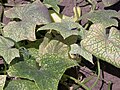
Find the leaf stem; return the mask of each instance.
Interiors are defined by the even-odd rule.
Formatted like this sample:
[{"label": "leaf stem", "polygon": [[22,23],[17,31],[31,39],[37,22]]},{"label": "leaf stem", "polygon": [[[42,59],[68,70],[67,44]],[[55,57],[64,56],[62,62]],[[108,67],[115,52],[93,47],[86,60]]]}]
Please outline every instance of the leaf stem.
[{"label": "leaf stem", "polygon": [[100,77],[100,66],[99,59],[97,57],[97,62],[98,74],[97,78],[93,85],[91,86],[90,90],[92,90],[93,87],[95,87]]},{"label": "leaf stem", "polygon": [[90,90],[86,85],[82,83],[78,80],[73,77],[72,77],[68,75],[64,74],[64,76],[70,78],[70,79],[75,81],[78,85],[82,86],[85,90]]}]

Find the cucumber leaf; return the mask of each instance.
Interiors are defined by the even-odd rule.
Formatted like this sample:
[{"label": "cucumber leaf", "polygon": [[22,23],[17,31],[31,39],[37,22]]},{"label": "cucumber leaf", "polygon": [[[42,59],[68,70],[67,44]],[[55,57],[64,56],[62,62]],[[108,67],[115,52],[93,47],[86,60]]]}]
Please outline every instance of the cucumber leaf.
[{"label": "cucumber leaf", "polygon": [[81,45],[89,52],[99,58],[119,68],[120,68],[120,31],[118,30],[114,27],[111,28],[109,32],[109,34],[105,32],[107,32],[105,29],[104,25],[103,25],[99,23],[97,24],[93,24],[90,28],[90,30],[89,30],[86,38],[81,41]]},{"label": "cucumber leaf", "polygon": [[91,54],[88,52],[83,48],[77,44],[73,44],[69,47],[71,48],[69,53],[70,53],[71,56],[72,54],[75,55],[80,55],[86,59],[87,60],[91,62],[92,63],[93,63],[92,58],[92,54]]},{"label": "cucumber leaf", "polygon": [[20,20],[16,22],[17,21],[13,21],[9,23],[3,28],[5,38],[6,37],[7,37],[11,38],[16,41],[24,40],[27,39],[31,41],[32,41],[36,40],[35,33],[35,29],[36,25],[46,24],[50,22],[51,22],[49,15],[48,10],[39,0],[37,0],[31,4],[27,4],[22,6],[17,6],[13,8],[6,11],[5,12],[5,16],[10,17],[8,18],[13,18],[13,19],[15,18],[20,19]]},{"label": "cucumber leaf", "polygon": [[[59,81],[61,78],[66,69],[77,65],[77,63],[75,61],[63,58],[64,57],[59,56],[59,54],[45,54],[47,55],[43,55],[40,61],[41,64],[41,68],[39,69],[38,70],[36,66],[35,68],[36,61],[31,59],[23,61],[20,62],[11,66],[10,67],[8,71],[8,75],[16,77],[26,78],[30,80],[32,80],[36,83],[33,85],[37,87],[34,88],[39,88],[39,90],[57,90],[58,85]],[[23,84],[26,85],[22,88],[16,90],[27,90],[29,89],[24,89],[24,87],[30,88],[29,87],[27,84]],[[13,87],[16,87],[16,84],[12,84]],[[13,90],[15,90],[14,88]],[[8,85],[9,87],[9,84]]]},{"label": "cucumber leaf", "polygon": [[55,30],[60,33],[63,37],[64,39],[72,35],[78,35],[78,29],[82,29],[82,25],[81,27],[79,24],[72,21],[66,20],[67,21],[63,20],[62,22],[50,23],[38,29],[38,31],[43,30]]},{"label": "cucumber leaf", "polygon": [[27,80],[12,80],[13,81],[9,82],[8,86],[4,89],[6,90],[40,90],[35,84],[34,82]]},{"label": "cucumber leaf", "polygon": [[[35,82],[36,88],[39,88],[39,90],[57,90],[58,86],[58,84],[60,80],[66,69],[67,69],[74,66],[78,65],[76,61],[72,60],[68,57],[68,47],[67,45],[52,37],[51,34],[48,33],[44,36],[46,36],[43,40],[39,47],[39,51],[34,48],[28,49],[29,51],[26,52],[26,48],[24,52],[24,50],[22,50],[23,57],[25,57],[24,60],[15,64],[11,65],[8,71],[7,71],[9,76],[14,77],[18,77],[27,79],[31,80]],[[32,56],[30,57],[28,57],[28,54]],[[12,84],[13,86],[14,88],[14,84]],[[38,55],[35,55],[36,54]],[[27,59],[26,57],[27,56]],[[27,88],[27,85],[26,86]]]},{"label": "cucumber leaf", "polygon": [[[51,54],[55,53],[61,55],[59,56],[64,56],[65,57],[66,56],[67,57],[68,50],[68,46],[61,42],[56,40],[51,40],[46,46],[44,43],[44,41],[39,47],[39,55],[41,56],[48,53]],[[44,47],[44,48],[43,49],[43,47]]]},{"label": "cucumber leaf", "polygon": [[[97,10],[97,11],[94,11],[87,14],[81,17],[80,17],[80,19],[85,19],[85,18],[91,21],[91,22],[93,22],[93,23],[100,23],[104,25],[104,27],[110,27],[110,26],[118,26],[118,21],[115,18],[120,18],[120,16],[118,12],[112,10]],[[114,18],[114,17],[116,17]]]},{"label": "cucumber leaf", "polygon": [[2,56],[9,65],[10,63],[15,57],[19,57],[19,50],[15,48],[11,48],[14,46],[14,42],[11,41],[1,36],[0,37],[0,56]]}]

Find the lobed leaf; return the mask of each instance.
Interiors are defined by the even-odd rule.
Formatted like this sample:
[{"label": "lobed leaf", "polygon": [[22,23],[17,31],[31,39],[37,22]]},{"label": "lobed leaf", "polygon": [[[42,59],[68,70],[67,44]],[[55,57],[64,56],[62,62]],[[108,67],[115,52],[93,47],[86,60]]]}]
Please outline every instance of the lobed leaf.
[{"label": "lobed leaf", "polygon": [[101,59],[109,63],[110,63],[115,66],[119,68],[120,68],[120,34],[119,30],[118,30],[114,27],[111,28],[108,35],[107,33],[106,35],[106,31],[104,25],[103,25],[99,23],[98,24],[94,24],[91,26],[89,31],[88,32],[88,36],[84,39],[81,41],[81,44],[87,51]]},{"label": "lobed leaf", "polygon": [[[76,62],[71,60],[68,56],[68,46],[63,43],[59,41],[52,37],[50,33],[47,33],[45,36],[45,37],[39,47],[39,51],[34,48],[29,49],[29,52],[25,50],[26,51],[22,50],[23,54],[23,57],[27,55],[28,58],[23,58],[26,59],[18,63],[11,65],[8,71],[9,76],[13,77],[17,77],[26,78],[35,82],[36,88],[37,88],[38,86],[39,90],[57,90],[58,84],[60,80],[66,69],[77,65],[77,63]],[[28,54],[31,54],[31,57],[28,57]],[[14,84],[12,84],[13,86],[14,88]],[[22,89],[21,87],[20,89]],[[26,86],[27,88],[27,85]]]},{"label": "lobed leaf", "polygon": [[5,38],[6,37],[7,37],[11,38],[16,41],[24,40],[27,39],[31,41],[32,41],[36,40],[35,33],[35,29],[36,25],[46,24],[50,22],[51,22],[49,15],[48,10],[39,0],[37,0],[31,4],[29,4],[21,6],[17,6],[13,8],[6,11],[5,12],[5,16],[9,17],[10,18],[17,18],[21,20],[18,22],[14,22],[16,21],[11,22],[3,28]]},{"label": "lobed leaf", "polygon": [[[44,38],[42,43],[40,44],[39,49],[39,53],[40,57],[41,57],[46,54],[57,54],[62,57],[68,58],[68,46],[67,45],[63,43],[64,41],[62,43],[62,39],[61,41],[56,39],[58,38],[57,37],[53,38],[51,33],[47,33]],[[58,37],[59,39],[59,36]]]},{"label": "lobed leaf", "polygon": [[22,20],[23,21],[28,21],[29,23],[29,21],[39,25],[42,24],[46,24],[50,22],[51,22],[51,20],[49,16],[48,9],[38,0],[34,1],[34,2],[30,4],[26,4],[22,6],[17,6],[13,8],[6,11],[5,12],[5,16],[9,17],[10,18],[18,18]]},{"label": "lobed leaf", "polygon": [[19,57],[19,50],[15,48],[11,48],[14,46],[14,42],[11,41],[1,36],[0,37],[0,56],[2,56],[9,65],[10,63],[15,57]]},{"label": "lobed leaf", "polygon": [[7,25],[3,28],[4,34],[4,36],[11,38],[16,41],[26,40],[35,41],[36,40],[35,33],[35,26],[36,28],[35,24],[34,24],[30,22],[22,22],[24,21],[20,22],[16,22],[15,21],[8,23],[8,25]]},{"label": "lobed leaf", "polygon": [[[12,65],[8,71],[8,74],[11,76],[26,78],[32,80],[34,80],[35,81],[36,89],[38,86],[39,90],[57,90],[58,85],[59,81],[61,78],[66,69],[74,66],[78,64],[74,61],[71,61],[68,59],[61,57],[57,54],[47,54],[43,56],[40,61],[41,62],[41,66],[40,70],[34,67],[34,66],[36,62],[31,60],[28,60],[20,62],[16,64]],[[13,84],[11,85],[14,87],[17,85]],[[23,88],[25,87],[18,89],[19,90],[23,90]],[[25,86],[26,88],[27,86],[27,85]],[[28,90],[26,89],[24,89],[24,90]]]},{"label": "lobed leaf", "polygon": [[64,39],[72,35],[78,35],[78,31],[77,30],[82,28],[79,24],[71,21],[63,21],[59,23],[50,23],[38,29],[38,31],[41,30],[52,30],[50,29],[55,30],[58,32],[62,35]]},{"label": "lobed leaf", "polygon": [[[58,53],[59,55],[63,55],[64,52],[64,54],[67,53],[68,49],[67,45],[63,44],[63,43],[56,40],[53,40],[48,43],[50,44],[46,44],[48,45],[44,48],[43,47],[44,51],[45,52],[41,52],[41,48],[39,48],[40,52],[44,54],[47,53],[52,53],[50,54],[54,53]],[[42,51],[43,51],[43,50],[42,49]]]},{"label": "lobed leaf", "polygon": [[120,18],[120,16],[118,12],[111,10],[96,10],[98,11],[91,12],[81,17],[80,19],[85,19],[85,18],[93,22],[94,23],[100,23],[104,25],[104,27],[114,26],[118,26],[118,21],[113,17]]}]

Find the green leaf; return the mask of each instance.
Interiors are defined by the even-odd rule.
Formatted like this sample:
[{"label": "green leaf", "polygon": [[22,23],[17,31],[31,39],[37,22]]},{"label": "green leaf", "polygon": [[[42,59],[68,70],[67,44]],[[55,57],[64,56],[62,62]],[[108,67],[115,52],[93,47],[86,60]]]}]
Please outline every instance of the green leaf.
[{"label": "green leaf", "polygon": [[102,0],[103,4],[108,7],[109,6],[110,6],[120,1],[118,0]]},{"label": "green leaf", "polygon": [[35,48],[29,48],[28,50],[30,54],[31,56],[32,54],[32,56],[35,60],[40,63],[39,60],[40,62],[40,59],[39,50]]},{"label": "green leaf", "polygon": [[0,90],[3,90],[5,83],[6,79],[6,75],[0,75]]},{"label": "green leaf", "polygon": [[4,33],[4,36],[11,38],[17,42],[18,41],[24,40],[27,39],[31,41],[35,41],[36,40],[35,33],[35,25],[33,23],[29,22],[16,22],[15,21],[8,23],[7,26],[6,25],[3,29]]},{"label": "green leaf", "polygon": [[104,27],[114,26],[112,25],[117,26],[118,26],[118,24],[117,20],[112,17],[120,17],[119,13],[115,11],[111,10],[96,10],[98,11],[94,11],[87,14],[81,17],[80,19],[85,19],[86,18],[94,23],[100,23],[104,25]]},{"label": "green leaf", "polygon": [[48,33],[47,32],[43,40],[43,41],[39,46],[39,55],[42,56],[47,53],[48,53],[46,48],[49,43],[50,42],[52,38],[52,34]]},{"label": "green leaf", "polygon": [[58,6],[58,5],[60,2],[60,0],[44,0],[43,3],[49,7],[52,7],[58,14],[60,10],[60,8]]},{"label": "green leaf", "polygon": [[[27,53],[31,54],[31,58],[25,58],[25,60],[11,66],[10,67],[8,71],[8,74],[13,77],[18,77],[30,79],[35,81],[35,85],[40,89],[38,90],[57,90],[58,84],[60,80],[66,69],[77,65],[76,61],[71,60],[68,56],[68,46],[61,42],[53,38],[50,33],[47,33],[43,41],[40,45],[39,48],[39,52],[34,48],[29,49],[29,53],[28,51]],[[26,56],[26,53],[23,52],[24,55],[22,56]],[[36,64],[38,63],[39,65]]]},{"label": "green leaf", "polygon": [[55,39],[57,38],[53,38],[51,33],[47,33],[44,38],[42,43],[40,44],[39,49],[39,54],[41,57],[46,54],[48,53],[51,54],[57,54],[62,57],[68,58],[68,49],[69,49],[67,45],[63,43],[64,41],[63,42],[58,40]]},{"label": "green leaf", "polygon": [[14,46],[14,42],[11,41],[1,36],[0,37],[0,56],[4,56],[3,57],[8,64],[16,57],[19,57],[19,50],[15,48],[11,48]]},{"label": "green leaf", "polygon": [[40,90],[34,82],[27,80],[11,80],[13,81],[9,82],[8,86],[4,89],[6,90]]},{"label": "green leaf", "polygon": [[[41,48],[41,45],[39,49],[39,52],[40,50],[41,54],[43,53],[44,54],[49,53],[53,54],[51,53],[59,53],[59,55],[62,55],[66,53],[67,50],[68,52],[68,46],[64,44],[63,43],[56,40],[52,40],[48,43],[50,44],[46,44],[48,45],[44,48]],[[44,49],[42,50],[40,49]],[[42,52],[41,53],[41,51],[42,51]]]},{"label": "green leaf", "polygon": [[8,24],[3,28],[4,34],[5,37],[9,37],[16,41],[24,40],[27,39],[31,41],[32,41],[36,40],[35,33],[35,29],[36,25],[46,24],[50,22],[51,22],[50,17],[48,11],[48,9],[38,0],[37,0],[31,4],[27,4],[22,6],[17,6],[13,8],[6,11],[5,12],[5,16],[9,17],[10,18],[18,18],[21,20],[18,22],[13,21]]},{"label": "green leaf", "polygon": [[[79,25],[80,24],[67,20],[69,21],[63,21],[59,23],[50,23],[38,29],[38,31],[41,30],[49,30],[50,29],[58,31],[63,37],[64,39],[72,35],[78,35],[78,29],[81,29],[83,27]],[[75,30],[74,31],[74,29],[75,29]]]},{"label": "green leaf", "polygon": [[77,44],[73,44],[69,47],[71,47],[71,49],[69,53],[70,53],[70,55],[74,54],[72,55],[76,54],[74,55],[80,55],[86,59],[87,60],[91,62],[92,63],[93,63],[92,56],[93,55],[88,52],[83,48]]},{"label": "green leaf", "polygon": [[36,0],[36,1],[30,4],[26,4],[22,6],[17,6],[13,8],[6,11],[5,12],[5,16],[9,17],[10,18],[18,18],[22,20],[23,21],[28,21],[29,22],[30,21],[39,25],[42,24],[46,24],[50,22],[51,22],[49,15],[48,9],[38,0]]},{"label": "green leaf", "polygon": [[[78,64],[76,62],[62,57],[57,54],[47,54],[43,56],[40,61],[41,62],[41,66],[40,70],[35,67],[35,63],[36,63],[35,61],[30,59],[28,60],[22,61],[18,63],[11,66],[8,71],[8,75],[13,76],[25,78],[32,80],[36,81],[35,82],[35,84],[39,89],[40,90],[57,90],[58,85],[59,81],[61,78],[66,69],[74,66]],[[14,83],[13,86],[14,88]],[[23,89],[26,90],[28,89]],[[25,87],[27,87],[26,85]],[[22,90],[22,88],[20,89]]]},{"label": "green leaf", "polygon": [[109,34],[106,34],[107,31],[105,29],[104,25],[103,25],[99,23],[97,24],[93,24],[90,28],[90,30],[89,30],[86,38],[81,41],[81,44],[87,51],[101,59],[109,63],[110,63],[115,66],[120,68],[120,31],[118,30],[114,27],[111,28],[109,32]]}]

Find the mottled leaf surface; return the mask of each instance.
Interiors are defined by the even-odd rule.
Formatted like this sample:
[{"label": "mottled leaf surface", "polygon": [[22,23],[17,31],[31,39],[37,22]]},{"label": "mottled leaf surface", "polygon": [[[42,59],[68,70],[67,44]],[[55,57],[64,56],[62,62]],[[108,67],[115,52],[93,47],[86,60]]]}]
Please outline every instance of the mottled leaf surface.
[{"label": "mottled leaf surface", "polygon": [[5,12],[5,16],[9,17],[10,18],[18,18],[22,20],[23,21],[31,21],[37,24],[46,24],[50,22],[51,21],[49,16],[48,9],[38,0],[36,0],[36,1],[30,4],[26,4],[22,6],[17,6],[13,8],[6,11]]},{"label": "mottled leaf surface", "polygon": [[[58,40],[56,39],[58,38],[52,38],[52,34],[48,33],[47,33],[44,38],[42,43],[40,44],[39,49],[39,55],[41,56],[48,53],[51,54],[57,54],[62,57],[67,58],[68,58],[68,46],[67,45],[63,43],[64,41],[63,42]],[[59,39],[59,36],[58,37]]]},{"label": "mottled leaf surface", "polygon": [[41,56],[47,53],[48,53],[46,49],[46,48],[51,40],[52,38],[52,34],[48,33],[47,32],[43,40],[43,41],[39,46],[39,55]]},{"label": "mottled leaf surface", "polygon": [[100,23],[104,25],[104,27],[114,26],[112,25],[117,26],[118,26],[118,21],[112,17],[118,17],[119,19],[120,16],[118,12],[111,10],[96,10],[98,11],[91,12],[87,14],[80,18],[82,19],[86,18],[94,23]]},{"label": "mottled leaf surface", "polygon": [[[57,90],[58,85],[59,81],[61,78],[66,69],[74,66],[78,64],[74,61],[67,59],[64,58],[59,56],[60,55],[54,54],[47,54],[43,56],[40,61],[41,62],[41,66],[40,70],[35,67],[35,63],[37,63],[33,60],[28,60],[20,62],[16,64],[12,65],[8,71],[8,74],[11,76],[15,76],[25,78],[32,80],[36,81],[35,82],[35,84],[39,89],[40,90]],[[22,87],[21,90],[23,90]],[[28,89],[23,89],[26,90]],[[13,86],[14,88],[14,85]]]},{"label": "mottled leaf surface", "polygon": [[[34,48],[28,49],[29,51],[27,55],[28,57],[28,54],[31,54],[31,56],[30,58],[25,58],[25,60],[11,66],[10,67],[9,71],[8,69],[8,74],[11,76],[26,78],[35,81],[35,85],[40,89],[38,90],[57,90],[59,81],[61,78],[66,69],[77,65],[77,63],[69,58],[68,55],[68,46],[63,43],[53,38],[50,33],[47,33],[45,36],[45,37],[39,47],[39,51]],[[22,50],[24,58],[25,57],[26,57],[26,50]]]},{"label": "mottled leaf surface", "polygon": [[38,61],[40,61],[40,56],[42,55],[39,54],[39,50],[35,48],[29,48],[28,50],[30,54],[31,56],[32,54],[32,58],[33,58],[38,62],[40,63],[38,64],[42,64]]},{"label": "mottled leaf surface", "polygon": [[8,23],[8,25],[4,27],[3,32],[4,30],[4,36],[9,37],[16,41],[27,40],[27,39],[31,41],[32,41],[36,40],[35,33],[35,25],[33,23],[29,22],[17,22],[13,21],[13,22]]},{"label": "mottled leaf surface", "polygon": [[60,55],[60,56],[64,56],[65,57],[66,56],[67,58],[68,49],[67,45],[63,44],[63,43],[56,40],[51,40],[43,49],[40,44],[39,51],[40,56],[41,56],[47,53],[51,54],[56,53]]},{"label": "mottled leaf surface", "polygon": [[49,30],[50,29],[58,31],[63,37],[64,39],[72,35],[78,35],[78,33],[77,29],[83,28],[79,25],[80,24],[70,21],[63,21],[59,23],[51,23],[44,26],[38,29],[38,31],[41,30]]},{"label": "mottled leaf surface", "polygon": [[6,75],[0,75],[0,90],[3,90],[5,83],[6,79]]},{"label": "mottled leaf surface", "polygon": [[93,63],[92,60],[92,54],[91,54],[88,52],[83,48],[77,44],[73,44],[69,47],[71,48],[69,53],[75,55],[80,55],[86,59],[87,60],[91,62],[92,63]]},{"label": "mottled leaf surface", "polygon": [[120,68],[120,31],[118,30],[114,27],[111,28],[108,35],[108,32],[107,34],[104,26],[104,25],[97,23],[99,24],[94,24],[91,26],[89,32],[88,30],[88,34],[86,38],[82,40],[81,45],[89,52],[101,59],[109,63],[110,63],[115,66]]},{"label": "mottled leaf surface", "polygon": [[3,57],[8,64],[16,57],[19,57],[19,50],[15,48],[11,48],[14,46],[14,42],[11,41],[1,36],[0,37],[0,56],[4,56]]},{"label": "mottled leaf surface", "polygon": [[36,25],[46,24],[50,22],[51,21],[49,15],[47,8],[38,0],[37,0],[31,4],[29,4],[21,6],[17,6],[13,8],[6,11],[5,10],[5,15],[10,18],[18,18],[21,20],[18,22],[11,22],[7,25],[5,26],[3,30],[4,32],[4,36],[9,37],[16,41],[18,41],[27,39],[31,41],[34,41],[36,39],[35,34],[35,29]]},{"label": "mottled leaf surface", "polygon": [[8,86],[4,89],[6,90],[40,90],[34,82],[26,80],[11,80],[13,81],[9,82]]},{"label": "mottled leaf surface", "polygon": [[31,55],[36,58],[39,56],[39,50],[34,48],[30,48],[28,49],[30,54]]}]

